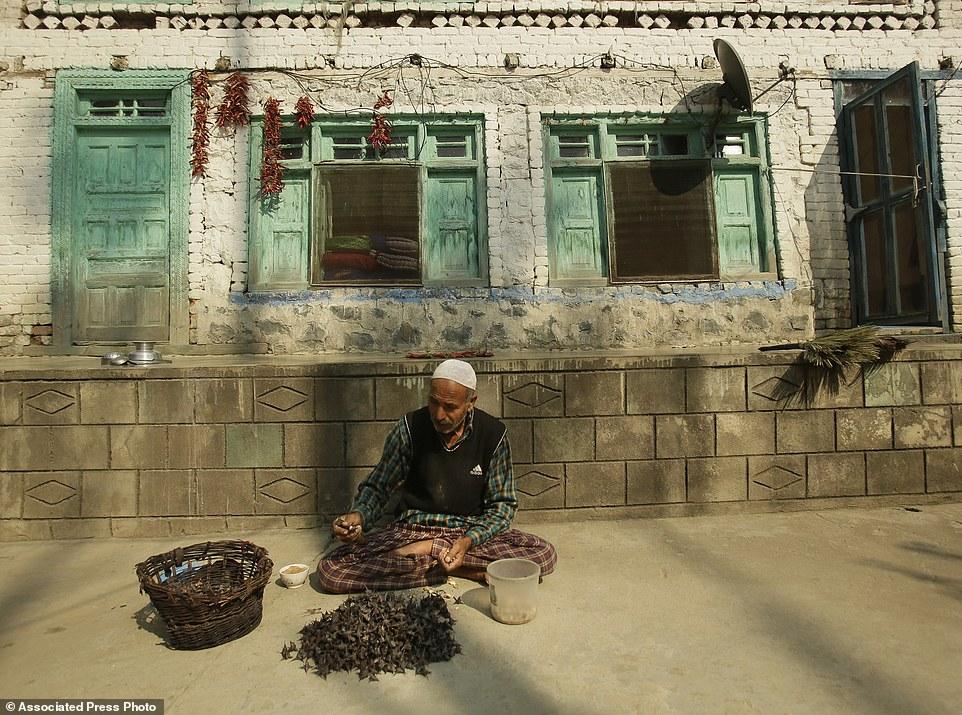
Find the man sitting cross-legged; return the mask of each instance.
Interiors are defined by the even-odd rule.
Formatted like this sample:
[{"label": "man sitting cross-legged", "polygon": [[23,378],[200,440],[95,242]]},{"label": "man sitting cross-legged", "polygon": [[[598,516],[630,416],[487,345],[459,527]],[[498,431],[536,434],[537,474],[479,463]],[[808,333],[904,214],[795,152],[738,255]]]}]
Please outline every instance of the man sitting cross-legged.
[{"label": "man sitting cross-legged", "polygon": [[[321,587],[328,592],[346,593],[377,589],[397,589],[441,584],[450,574],[482,581],[488,563],[503,558],[527,558],[539,564],[543,576],[552,572],[557,561],[554,547],[539,537],[509,528],[518,507],[510,451],[504,423],[475,407],[477,379],[472,366],[458,359],[443,361],[433,373],[427,406],[404,415],[395,425],[386,440],[380,462],[360,485],[351,510],[334,520],[333,533],[344,545],[319,562],[317,570]],[[400,497],[399,515],[386,529],[370,530],[396,491]]]}]

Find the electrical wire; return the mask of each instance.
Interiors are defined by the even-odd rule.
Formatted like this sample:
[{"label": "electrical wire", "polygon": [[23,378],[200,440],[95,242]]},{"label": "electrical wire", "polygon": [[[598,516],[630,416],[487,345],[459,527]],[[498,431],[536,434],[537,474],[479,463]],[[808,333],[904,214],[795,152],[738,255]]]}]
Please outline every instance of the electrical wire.
[{"label": "electrical wire", "polygon": [[792,100],[796,97],[797,91],[797,79],[793,74],[792,79],[792,88],[789,95],[776,110],[767,114],[769,118],[777,114]]},{"label": "electrical wire", "polygon": [[[359,115],[374,117],[378,112],[371,107],[334,108],[326,105],[320,96],[321,89],[315,89],[317,83],[334,86],[355,83],[355,90],[360,92],[365,83],[381,83],[390,76],[393,85],[391,89],[380,89],[397,97],[403,95],[419,123],[424,125],[427,112],[425,97],[429,90],[432,94],[432,113],[436,111],[436,90],[430,74],[435,69],[445,69],[464,79],[496,79],[500,82],[527,82],[541,79],[551,81],[571,77],[593,68],[604,58],[620,61],[622,69],[632,72],[646,72],[657,71],[671,73],[673,86],[690,116],[693,112],[688,90],[677,66],[640,62],[621,54],[613,54],[609,52],[586,58],[570,66],[554,71],[507,75],[502,72],[488,72],[464,68],[420,54],[411,54],[387,59],[360,72],[344,73],[312,73],[275,67],[253,68],[261,71],[278,73],[291,79],[306,96],[324,113],[346,117]],[[419,92],[416,98],[403,71],[411,66],[417,69]],[[779,107],[766,116],[771,117],[783,110],[797,94],[797,79],[793,77],[792,91]],[[415,150],[414,161],[419,160],[427,141],[426,133]],[[212,80],[211,84],[223,83],[231,73],[226,73],[225,78]],[[181,84],[188,82],[198,70],[192,70]],[[240,68],[232,72],[246,71]]]},{"label": "electrical wire", "polygon": [[956,66],[949,76],[945,78],[941,87],[941,88],[933,92],[932,97],[938,97],[948,88],[949,82],[953,80],[958,72],[962,69],[962,63],[961,65]]}]

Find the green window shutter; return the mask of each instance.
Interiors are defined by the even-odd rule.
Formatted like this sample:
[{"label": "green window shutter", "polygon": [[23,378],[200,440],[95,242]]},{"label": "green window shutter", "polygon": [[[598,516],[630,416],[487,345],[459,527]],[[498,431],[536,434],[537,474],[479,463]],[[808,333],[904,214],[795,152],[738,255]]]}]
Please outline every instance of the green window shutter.
[{"label": "green window shutter", "polygon": [[256,197],[252,206],[249,289],[253,290],[294,289],[305,289],[308,283],[308,237],[310,193],[310,174],[290,173],[284,177],[284,188],[278,197]]},{"label": "green window shutter", "polygon": [[729,277],[760,273],[766,271],[764,246],[760,240],[760,221],[762,214],[760,207],[759,178],[757,168],[716,167],[715,196],[720,271],[720,275]]},{"label": "green window shutter", "polygon": [[425,254],[424,281],[444,281],[475,280],[480,278],[480,263],[478,239],[478,224],[476,195],[477,175],[474,169],[454,172],[431,171],[427,176],[427,203],[424,250]]},{"label": "green window shutter", "polygon": [[605,270],[601,247],[600,198],[600,176],[597,170],[577,170],[573,171],[556,171],[551,178],[551,199],[549,203],[550,266],[551,276],[558,279],[595,279],[604,277]]}]

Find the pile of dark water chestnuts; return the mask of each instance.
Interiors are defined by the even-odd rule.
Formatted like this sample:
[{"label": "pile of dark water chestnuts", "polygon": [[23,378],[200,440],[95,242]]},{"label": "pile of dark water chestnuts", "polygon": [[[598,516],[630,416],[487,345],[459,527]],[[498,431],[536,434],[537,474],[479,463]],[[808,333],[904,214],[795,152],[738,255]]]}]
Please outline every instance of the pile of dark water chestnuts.
[{"label": "pile of dark water chestnuts", "polygon": [[462,650],[453,633],[454,621],[442,596],[434,592],[419,598],[410,598],[394,593],[366,593],[350,597],[338,607],[305,626],[300,632],[300,643],[287,643],[281,651],[282,658],[301,660],[305,671],[313,669],[322,678],[335,671],[357,671],[359,679],[377,680],[377,673],[402,673],[411,668],[420,675],[428,675],[428,663],[448,661]]}]

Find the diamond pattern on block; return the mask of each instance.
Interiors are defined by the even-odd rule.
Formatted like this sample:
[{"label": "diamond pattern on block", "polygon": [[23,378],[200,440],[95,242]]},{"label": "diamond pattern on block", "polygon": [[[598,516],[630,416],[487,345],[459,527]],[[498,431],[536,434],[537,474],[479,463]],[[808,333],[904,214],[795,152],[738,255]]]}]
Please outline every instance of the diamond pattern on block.
[{"label": "diamond pattern on block", "polygon": [[798,474],[775,464],[758,474],[753,479],[754,483],[772,490],[773,491],[778,491],[801,481],[802,477]]},{"label": "diamond pattern on block", "polygon": [[278,386],[258,396],[258,402],[281,412],[287,412],[304,403],[308,398],[306,394],[292,388],[285,386]]},{"label": "diamond pattern on block", "polygon": [[801,386],[791,381],[778,377],[771,377],[751,388],[752,393],[759,396],[774,402],[782,400],[797,393],[801,390]]},{"label": "diamond pattern on block", "polygon": [[284,504],[288,504],[310,493],[310,488],[304,484],[288,477],[283,477],[263,485],[259,490],[261,494],[273,500]]},{"label": "diamond pattern on block", "polygon": [[561,392],[555,389],[536,382],[528,383],[505,394],[506,397],[514,402],[533,408],[539,407],[561,397]]},{"label": "diamond pattern on block", "polygon": [[26,491],[26,495],[29,496],[35,500],[51,506],[57,505],[75,496],[76,496],[76,489],[57,480],[48,480],[37,485]]},{"label": "diamond pattern on block", "polygon": [[560,482],[559,479],[535,470],[532,470],[522,475],[516,479],[516,489],[525,495],[533,497],[538,496],[558,486]]},{"label": "diamond pattern on block", "polygon": [[25,401],[27,405],[36,410],[45,414],[50,415],[56,414],[70,407],[75,403],[75,399],[71,396],[54,389],[49,389],[31,397]]}]

